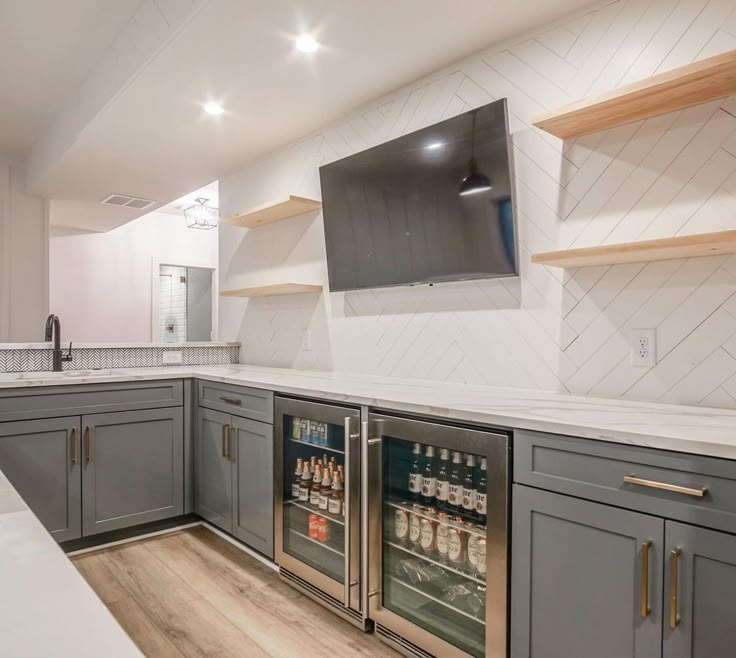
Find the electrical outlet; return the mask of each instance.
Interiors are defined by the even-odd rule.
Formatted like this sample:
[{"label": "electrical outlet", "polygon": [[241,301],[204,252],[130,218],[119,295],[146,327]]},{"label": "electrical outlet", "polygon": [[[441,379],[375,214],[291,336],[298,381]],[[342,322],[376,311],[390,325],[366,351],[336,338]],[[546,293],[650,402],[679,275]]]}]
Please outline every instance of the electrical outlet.
[{"label": "electrical outlet", "polygon": [[630,334],[631,340],[631,365],[641,367],[652,367],[656,365],[656,331],[653,329],[632,329]]},{"label": "electrical outlet", "polygon": [[165,365],[180,364],[182,363],[183,359],[182,351],[178,350],[172,351],[167,350],[163,352],[163,362]]},{"label": "electrical outlet", "polygon": [[305,329],[302,336],[302,349],[306,351],[311,350],[311,329]]}]

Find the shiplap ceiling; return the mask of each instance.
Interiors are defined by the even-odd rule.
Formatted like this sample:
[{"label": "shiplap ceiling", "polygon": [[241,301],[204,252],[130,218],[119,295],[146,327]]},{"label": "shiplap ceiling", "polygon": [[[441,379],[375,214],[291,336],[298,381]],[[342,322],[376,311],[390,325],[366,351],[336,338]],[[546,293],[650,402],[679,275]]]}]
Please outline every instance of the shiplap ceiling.
[{"label": "shiplap ceiling", "polygon": [[[469,0],[461,4],[453,0],[343,0],[336,2],[329,0],[179,0],[188,7],[185,16],[177,15],[175,26],[169,18],[171,0],[143,0],[135,16],[136,32],[130,35],[131,48],[116,53],[116,61],[129,56],[141,60],[120,74],[111,65],[105,76],[95,71],[95,84],[87,91],[96,105],[84,121],[68,116],[37,144],[32,154],[29,179],[34,192],[53,198],[93,202],[110,193],[122,193],[167,203],[273,149],[314,130],[370,100],[500,40],[541,25],[590,3],[584,0]],[[294,36],[303,31],[313,33],[324,47],[309,56],[293,51]],[[223,102],[226,114],[214,120],[202,114],[202,102],[213,99]]]},{"label": "shiplap ceiling", "polygon": [[96,62],[109,47],[130,17],[141,0],[0,0],[0,154],[17,157],[28,151],[56,114],[72,101],[75,93]]}]

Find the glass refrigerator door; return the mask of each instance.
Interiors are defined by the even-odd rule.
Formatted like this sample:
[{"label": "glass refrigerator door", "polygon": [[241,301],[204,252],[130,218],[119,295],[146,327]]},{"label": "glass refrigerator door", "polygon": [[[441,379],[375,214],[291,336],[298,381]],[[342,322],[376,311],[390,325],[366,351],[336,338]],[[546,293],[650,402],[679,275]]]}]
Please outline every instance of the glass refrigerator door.
[{"label": "glass refrigerator door", "polygon": [[380,519],[374,514],[372,532],[381,539],[371,538],[370,550],[378,554],[376,573],[372,574],[370,588],[381,591],[376,601],[372,601],[371,616],[378,622],[404,638],[435,655],[484,657],[505,655],[506,637],[506,436],[399,419],[390,419],[379,424],[381,437],[371,440],[380,445],[378,452],[370,454],[371,470],[380,465],[380,475],[372,478],[375,493],[380,492]]},{"label": "glass refrigerator door", "polygon": [[336,581],[344,584],[345,568],[345,492],[344,488],[345,458],[345,442],[344,427],[304,417],[285,415],[283,419],[284,438],[283,465],[284,480],[283,493],[283,552]]}]

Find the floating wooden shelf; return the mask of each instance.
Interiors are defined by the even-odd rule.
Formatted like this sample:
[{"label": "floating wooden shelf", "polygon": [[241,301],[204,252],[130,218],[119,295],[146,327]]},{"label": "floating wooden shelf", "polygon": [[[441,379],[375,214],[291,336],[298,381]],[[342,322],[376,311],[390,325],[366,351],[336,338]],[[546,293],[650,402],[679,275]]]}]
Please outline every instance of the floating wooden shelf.
[{"label": "floating wooden shelf", "polygon": [[283,283],[270,285],[232,290],[221,291],[221,296],[238,297],[258,297],[321,292],[323,288],[321,285],[314,285],[294,283]]},{"label": "floating wooden shelf", "polygon": [[729,52],[709,58],[619,88],[603,95],[575,102],[556,110],[541,114],[533,119],[533,124],[542,130],[564,139],[576,137],[674,111],[731,95],[736,93],[736,51]]},{"label": "floating wooden shelf", "polygon": [[662,260],[685,258],[736,253],[736,230],[712,233],[682,236],[629,243],[617,244],[542,253],[532,255],[532,262],[556,267],[571,268]]},{"label": "floating wooden shelf", "polygon": [[254,228],[280,221],[321,209],[321,202],[311,199],[289,194],[288,198],[267,203],[251,209],[223,221],[224,224],[248,228]]}]

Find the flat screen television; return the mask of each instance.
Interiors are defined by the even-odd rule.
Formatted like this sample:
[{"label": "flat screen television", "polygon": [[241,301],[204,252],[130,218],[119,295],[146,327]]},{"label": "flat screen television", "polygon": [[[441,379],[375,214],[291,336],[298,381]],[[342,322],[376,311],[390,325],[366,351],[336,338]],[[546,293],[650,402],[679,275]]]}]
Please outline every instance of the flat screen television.
[{"label": "flat screen television", "polygon": [[502,99],[323,166],[320,170],[326,249],[330,290],[335,291],[512,276],[517,274],[517,248],[506,99]]}]

